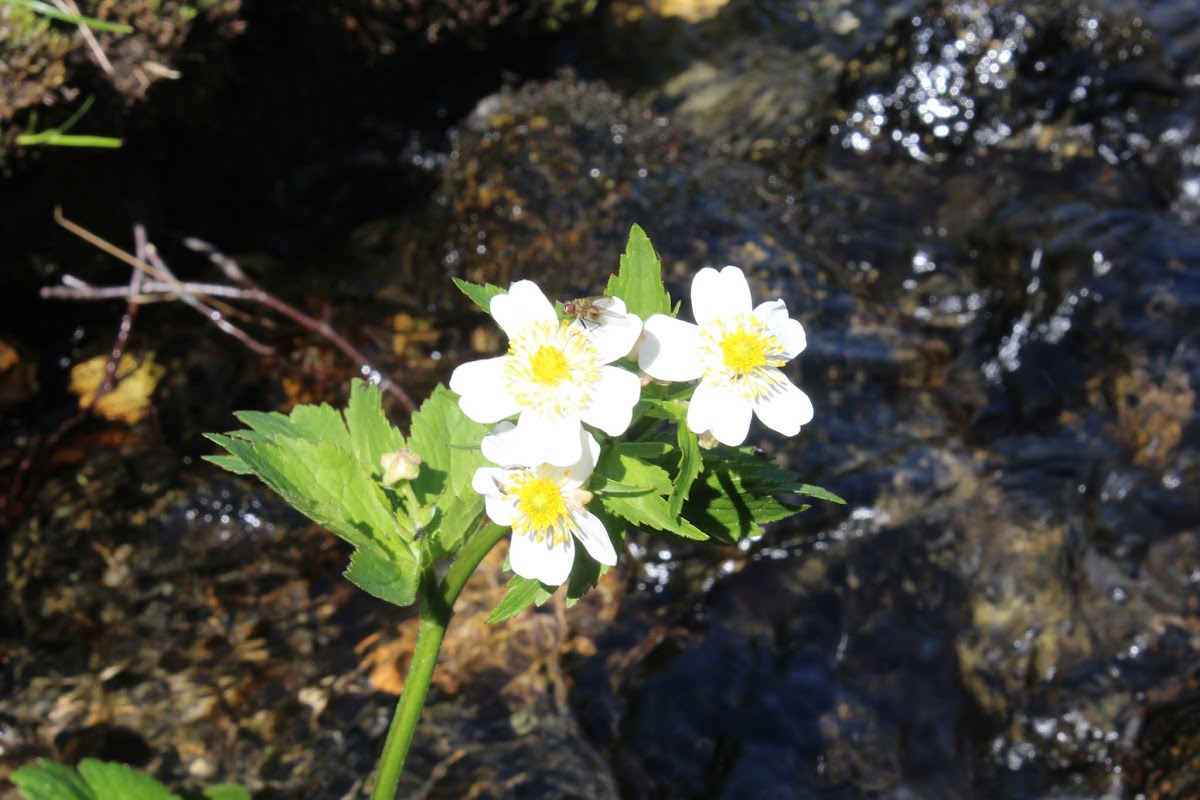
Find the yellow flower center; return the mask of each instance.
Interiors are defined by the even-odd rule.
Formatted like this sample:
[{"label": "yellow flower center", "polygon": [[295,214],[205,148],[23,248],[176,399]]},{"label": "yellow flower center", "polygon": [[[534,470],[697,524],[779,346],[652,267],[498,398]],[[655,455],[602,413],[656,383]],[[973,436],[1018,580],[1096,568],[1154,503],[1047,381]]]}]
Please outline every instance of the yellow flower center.
[{"label": "yellow flower center", "polygon": [[517,509],[528,521],[529,528],[534,532],[540,532],[555,528],[567,517],[568,510],[557,483],[547,478],[531,478],[521,484],[518,490]]},{"label": "yellow flower center", "polygon": [[764,321],[752,314],[743,313],[713,323],[701,329],[699,355],[703,371],[703,379],[717,386],[732,388],[747,401],[756,401],[775,391],[786,382],[779,368],[789,360],[782,344],[772,333]]},{"label": "yellow flower center", "polygon": [[762,335],[746,331],[744,327],[739,326],[738,329],[725,336],[720,345],[724,364],[734,375],[744,375],[767,364],[770,345]]},{"label": "yellow flower center", "polygon": [[593,389],[598,385],[603,364],[599,353],[585,331],[567,322],[554,320],[531,325],[512,339],[504,368],[506,387],[522,410],[532,410],[546,417],[561,417],[568,414],[576,414],[591,402]]},{"label": "yellow flower center", "polygon": [[564,353],[557,347],[550,345],[541,345],[532,357],[530,367],[531,376],[534,381],[545,386],[554,386],[568,378],[569,374],[569,363]]}]

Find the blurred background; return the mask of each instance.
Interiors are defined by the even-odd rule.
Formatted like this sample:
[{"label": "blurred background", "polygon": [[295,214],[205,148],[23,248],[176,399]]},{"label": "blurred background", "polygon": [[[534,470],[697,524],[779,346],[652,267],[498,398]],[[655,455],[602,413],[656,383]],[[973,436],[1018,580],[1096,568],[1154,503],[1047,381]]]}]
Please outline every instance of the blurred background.
[{"label": "blurred background", "polygon": [[[1200,10],[1189,0],[339,0],[323,4],[258,0],[62,0],[49,6],[6,0],[0,8],[0,798],[14,795],[2,778],[35,757],[120,759],[182,788],[234,779],[262,798],[361,798],[417,636],[413,611],[388,608],[341,580],[347,549],[255,483],[207,465],[205,432],[234,429],[233,411],[344,401],[353,376],[387,378],[395,424],[460,362],[501,351],[505,342],[450,282],[533,279],[558,300],[601,292],[635,222],[651,236],[676,299],[700,266],[743,266],[757,298],[783,297],[810,341],[788,373],[815,402],[815,421],[787,443],[754,428],[756,445],[849,503],[816,508],[739,547],[701,546],[631,533],[619,565],[574,609],[557,600],[497,627],[483,623],[507,581],[500,547],[462,598],[403,781],[403,798],[1194,798],[1200,795],[1200,230]],[[190,287],[191,306],[105,249],[139,254]],[[95,400],[108,368],[115,388]]]}]

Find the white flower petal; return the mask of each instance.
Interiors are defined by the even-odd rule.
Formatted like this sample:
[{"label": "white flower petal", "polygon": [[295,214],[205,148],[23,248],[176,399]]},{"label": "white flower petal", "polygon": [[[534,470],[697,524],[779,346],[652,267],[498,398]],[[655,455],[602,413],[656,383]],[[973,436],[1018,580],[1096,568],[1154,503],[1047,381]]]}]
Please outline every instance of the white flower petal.
[{"label": "white flower petal", "polygon": [[568,537],[565,543],[555,546],[551,545],[549,537],[539,543],[530,535],[513,535],[509,552],[510,564],[514,572],[523,577],[539,581],[547,585],[556,586],[562,584],[569,576],[574,560],[574,538]]},{"label": "white flower petal", "polygon": [[523,444],[523,440],[513,423],[505,421],[497,424],[489,435],[485,436],[481,443],[481,451],[485,458],[494,463],[504,466],[530,466]]},{"label": "white flower petal", "polygon": [[543,292],[533,281],[521,280],[513,284],[507,294],[496,295],[491,301],[489,307],[490,312],[496,322],[511,339],[530,325],[540,322],[554,323],[557,319],[553,304],[548,300]]},{"label": "white flower petal", "polygon": [[505,478],[504,470],[486,467],[477,469],[472,478],[472,488],[484,497],[487,515],[495,523],[502,526],[510,526],[515,516],[515,503],[500,491],[497,481],[503,482]]},{"label": "white flower petal", "polygon": [[465,415],[474,421],[486,424],[493,423],[517,413],[520,409],[512,395],[505,389],[504,368],[505,356],[467,362],[456,368],[452,374],[449,383],[450,389],[460,395],[460,407]]},{"label": "white flower petal", "polygon": [[502,527],[511,527],[517,516],[515,504],[512,499],[485,497],[485,509],[487,517],[496,524]]},{"label": "white flower petal", "polygon": [[642,318],[628,312],[623,300],[613,296],[611,306],[607,309],[610,313],[603,315],[600,324],[581,320],[577,322],[586,332],[599,354],[601,362],[606,364],[626,356],[633,350],[642,331]]},{"label": "white flower petal", "polygon": [[577,526],[575,533],[590,556],[601,564],[612,566],[617,563],[617,555],[611,540],[602,522],[597,517],[583,508],[572,516]]},{"label": "white flower petal", "polygon": [[562,467],[570,467],[580,460],[582,453],[579,418],[575,416],[546,417],[527,410],[518,419],[516,436],[520,437],[520,448],[530,465],[547,464]]},{"label": "white flower petal", "polygon": [[805,393],[785,378],[780,385],[764,397],[754,403],[754,412],[764,425],[786,436],[794,436],[799,432],[802,426],[810,422],[814,415],[813,405]]},{"label": "white flower petal", "polygon": [[694,277],[691,290],[691,306],[693,318],[699,326],[705,327],[718,320],[740,313],[749,313],[751,309],[751,295],[749,286],[741,269],[735,266],[727,266],[719,272],[710,267],[703,268]]},{"label": "white flower petal", "polygon": [[806,336],[802,324],[797,320],[791,319],[788,315],[785,302],[780,298],[762,303],[754,309],[753,314],[764,322],[771,333],[780,341],[789,359],[793,358],[806,348]]},{"label": "white flower petal", "polygon": [[645,337],[640,345],[638,359],[639,367],[653,378],[668,381],[688,381],[701,377],[702,368],[697,356],[700,340],[700,329],[697,325],[663,315],[653,315],[644,324]]},{"label": "white flower petal", "polygon": [[562,486],[564,492],[572,491],[586,485],[594,469],[600,455],[601,447],[594,437],[588,432],[581,428],[582,448],[582,454],[580,459],[566,470]]},{"label": "white flower petal", "polygon": [[631,421],[633,408],[640,396],[641,387],[639,378],[627,370],[612,366],[604,366],[600,368],[600,376],[594,388],[594,393],[589,403],[581,412],[582,420],[600,429],[611,436],[617,436],[625,432]]},{"label": "white flower petal", "polygon": [[690,429],[699,434],[709,430],[719,442],[732,446],[742,445],[747,435],[752,417],[752,407],[730,387],[718,387],[707,381],[702,381],[697,387],[689,404],[688,413],[688,424]]}]

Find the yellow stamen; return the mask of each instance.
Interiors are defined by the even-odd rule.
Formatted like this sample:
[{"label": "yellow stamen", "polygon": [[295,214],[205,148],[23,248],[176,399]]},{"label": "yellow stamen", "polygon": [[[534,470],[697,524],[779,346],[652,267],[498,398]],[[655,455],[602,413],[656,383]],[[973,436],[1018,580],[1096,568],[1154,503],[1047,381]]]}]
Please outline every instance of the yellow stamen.
[{"label": "yellow stamen", "polygon": [[528,520],[528,526],[535,534],[559,527],[562,521],[567,517],[568,511],[559,487],[554,481],[547,478],[531,478],[520,486],[518,490],[517,510]]},{"label": "yellow stamen", "polygon": [[739,326],[737,330],[730,333],[721,341],[721,350],[725,366],[736,375],[744,375],[767,364],[770,345],[762,335],[746,331],[744,327]]},{"label": "yellow stamen", "polygon": [[554,386],[568,378],[570,373],[568,361],[562,350],[551,345],[541,345],[531,359],[531,371],[533,380],[542,385]]}]

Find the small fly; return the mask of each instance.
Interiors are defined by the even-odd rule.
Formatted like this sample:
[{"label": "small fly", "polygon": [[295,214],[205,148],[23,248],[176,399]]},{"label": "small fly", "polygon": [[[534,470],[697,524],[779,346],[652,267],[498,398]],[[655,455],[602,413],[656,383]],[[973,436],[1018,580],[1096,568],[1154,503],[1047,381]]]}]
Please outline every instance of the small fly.
[{"label": "small fly", "polygon": [[613,310],[616,298],[609,296],[592,296],[567,301],[563,305],[563,309],[566,314],[574,316],[585,330],[589,330],[588,326],[589,322],[594,328],[602,326],[604,317],[619,319],[625,319],[624,315]]}]

